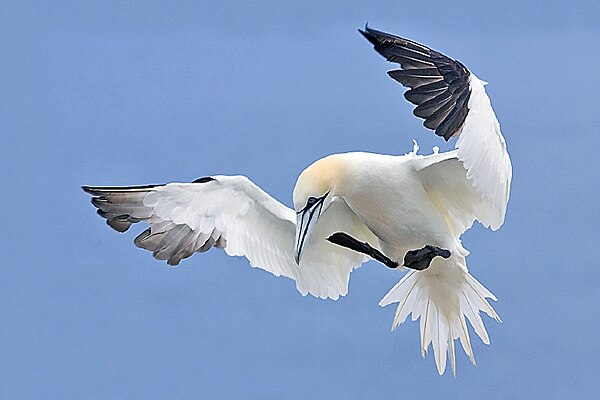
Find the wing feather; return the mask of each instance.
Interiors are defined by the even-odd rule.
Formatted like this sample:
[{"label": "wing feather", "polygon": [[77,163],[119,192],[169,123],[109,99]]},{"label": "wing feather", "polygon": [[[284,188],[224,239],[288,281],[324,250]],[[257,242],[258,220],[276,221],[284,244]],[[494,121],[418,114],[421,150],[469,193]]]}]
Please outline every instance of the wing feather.
[{"label": "wing feather", "polygon": [[458,157],[457,150],[449,152],[424,156],[414,156],[413,165],[419,176],[421,182],[430,199],[444,217],[453,234],[458,239],[463,232],[470,228],[475,220],[480,221],[484,226],[488,226],[492,220],[490,216],[493,212],[493,207],[474,187],[472,183],[467,177],[467,171]]},{"label": "wing feather", "polygon": [[[453,137],[458,137],[456,144],[457,156],[466,172],[469,183],[478,192],[474,197],[474,216],[486,226],[490,226],[494,230],[498,229],[503,223],[510,192],[510,186],[512,178],[512,167],[504,138],[501,133],[499,124],[484,88],[484,83],[480,80],[461,63],[425,46],[404,38],[367,28],[361,32],[374,46],[375,50],[391,62],[400,64],[401,69],[387,72],[391,77],[410,89],[405,92],[405,99],[417,106],[413,112],[417,117],[425,119],[424,126],[432,130],[447,141]],[[409,58],[417,63],[406,62]],[[458,225],[471,225],[462,222]]]},{"label": "wing feather", "polygon": [[309,242],[300,265],[296,265],[293,257],[295,228],[295,212],[274,199],[244,176],[218,176],[210,178],[203,178],[191,183],[126,187],[82,187],[86,192],[92,195],[92,203],[111,227],[120,232],[127,231],[132,224],[146,221],[150,226],[134,239],[135,245],[152,252],[154,257],[160,260],[166,260],[169,265],[176,265],[196,252],[204,252],[213,247],[223,248],[228,255],[246,257],[252,266],[263,269],[277,276],[284,276],[295,280],[298,290],[304,295],[309,293],[320,298],[336,298],[347,293],[350,272],[366,260],[362,255],[334,245],[324,239],[332,233],[343,230],[363,240],[367,239],[368,231],[344,202],[338,199],[324,212]]},{"label": "wing feather", "polygon": [[[461,127],[466,117],[465,113],[452,113],[451,108],[465,108],[465,102],[458,103],[458,99],[466,92],[469,97],[468,82],[470,73],[463,64],[425,46],[404,38],[389,34],[366,27],[364,31],[359,32],[374,45],[375,50],[391,62],[400,64],[401,69],[389,71],[388,75],[410,89],[406,92],[405,97],[412,103],[418,106],[415,115],[426,120],[424,124],[428,128],[434,130],[436,134],[448,140],[460,132],[444,129],[449,126],[456,126]],[[424,103],[432,99],[420,96],[422,88],[431,86],[430,85],[448,95],[432,111],[425,113],[418,109]],[[423,63],[426,67],[414,66],[405,62],[404,58],[407,54]],[[452,117],[459,120],[455,122],[451,121]],[[428,118],[435,113],[435,118]],[[440,128],[443,122],[447,123]],[[432,107],[431,103],[426,107]]]}]

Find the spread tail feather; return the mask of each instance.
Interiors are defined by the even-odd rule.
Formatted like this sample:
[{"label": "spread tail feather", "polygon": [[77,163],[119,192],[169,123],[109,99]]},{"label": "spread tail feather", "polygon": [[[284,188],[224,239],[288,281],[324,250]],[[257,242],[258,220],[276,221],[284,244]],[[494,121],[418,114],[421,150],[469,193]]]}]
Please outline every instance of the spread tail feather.
[{"label": "spread tail feather", "polygon": [[454,339],[459,339],[465,352],[475,365],[475,360],[465,318],[468,319],[477,334],[485,344],[489,344],[489,338],[479,312],[483,311],[491,317],[500,322],[499,317],[486,299],[497,300],[494,295],[467,272],[464,257],[452,257],[447,260],[436,258],[428,269],[421,271],[409,271],[384,297],[378,305],[384,306],[394,303],[399,303],[391,329],[394,330],[407,319],[408,315],[412,313],[412,320],[415,321],[420,318],[421,350],[423,358],[432,342],[438,371],[440,375],[445,372],[448,354],[454,376],[456,372]]}]

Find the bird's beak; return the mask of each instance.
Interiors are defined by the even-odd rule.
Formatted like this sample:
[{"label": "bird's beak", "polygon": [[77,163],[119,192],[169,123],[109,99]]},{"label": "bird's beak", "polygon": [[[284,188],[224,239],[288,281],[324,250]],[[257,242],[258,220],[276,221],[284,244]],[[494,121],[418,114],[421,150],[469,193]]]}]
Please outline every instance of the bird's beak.
[{"label": "bird's beak", "polygon": [[322,211],[324,201],[326,196],[324,196],[317,201],[314,205],[305,207],[305,208],[297,213],[297,219],[295,241],[295,250],[294,254],[296,263],[299,264],[306,244],[308,241],[311,234]]}]

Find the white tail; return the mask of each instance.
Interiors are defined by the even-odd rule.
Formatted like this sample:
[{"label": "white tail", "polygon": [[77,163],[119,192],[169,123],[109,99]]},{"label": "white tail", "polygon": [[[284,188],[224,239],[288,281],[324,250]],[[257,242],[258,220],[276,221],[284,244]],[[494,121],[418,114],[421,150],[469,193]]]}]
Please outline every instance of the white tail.
[{"label": "white tail", "polygon": [[463,349],[475,365],[474,355],[470,342],[465,316],[469,320],[475,331],[485,344],[489,344],[489,337],[478,311],[483,311],[491,317],[500,322],[500,318],[485,298],[498,299],[466,271],[465,258],[454,256],[446,260],[436,257],[428,269],[421,271],[409,271],[384,297],[378,305],[384,306],[394,303],[399,303],[392,326],[392,330],[405,321],[410,313],[414,322],[420,317],[421,351],[424,358],[430,343],[433,343],[434,354],[439,374],[443,374],[446,367],[446,354],[449,354],[453,374],[456,375],[454,339],[460,338]]}]

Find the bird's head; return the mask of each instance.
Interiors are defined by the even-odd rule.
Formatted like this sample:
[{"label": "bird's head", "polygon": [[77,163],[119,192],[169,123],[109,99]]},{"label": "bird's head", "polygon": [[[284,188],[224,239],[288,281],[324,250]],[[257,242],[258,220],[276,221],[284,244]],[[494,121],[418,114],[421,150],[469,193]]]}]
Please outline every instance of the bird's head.
[{"label": "bird's head", "polygon": [[316,225],[319,218],[329,206],[333,200],[341,181],[343,174],[343,164],[340,155],[331,155],[314,163],[303,171],[300,175],[296,183],[293,194],[294,207],[297,214],[297,218],[295,242],[295,261],[299,263],[304,249],[307,242]]}]

